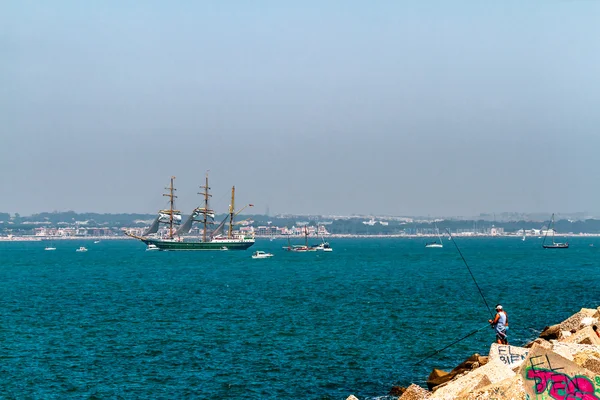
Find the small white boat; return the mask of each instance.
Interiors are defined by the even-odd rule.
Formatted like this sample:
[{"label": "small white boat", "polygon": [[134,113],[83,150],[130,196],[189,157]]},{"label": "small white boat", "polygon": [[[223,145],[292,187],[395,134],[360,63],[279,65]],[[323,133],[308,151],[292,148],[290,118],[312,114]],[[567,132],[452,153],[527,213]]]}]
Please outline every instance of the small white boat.
[{"label": "small white boat", "polygon": [[333,250],[329,244],[328,242],[322,242],[322,243],[314,247],[315,250],[320,251],[328,252],[332,252]]},{"label": "small white boat", "polygon": [[262,251],[256,251],[252,254],[252,258],[254,259],[258,259],[267,258],[273,257],[273,254]]},{"label": "small white boat", "polygon": [[100,240],[96,240],[95,242],[94,240],[94,244],[100,243]]},{"label": "small white boat", "polygon": [[86,247],[82,246],[80,247],[75,251],[78,252],[86,252],[89,250]]},{"label": "small white boat", "polygon": [[56,250],[56,247],[50,246],[47,247],[46,246],[44,250],[47,251],[52,251]]},{"label": "small white boat", "polygon": [[427,248],[443,248],[443,244],[436,242],[430,242],[432,243],[428,243],[424,246]]},{"label": "small white boat", "polygon": [[321,238],[322,242],[318,245],[313,248],[317,251],[332,252],[333,250],[328,242],[325,241],[323,236],[321,234]]},{"label": "small white boat", "polygon": [[157,246],[153,244],[149,244],[146,249],[146,251],[155,251],[159,250],[159,246],[158,248]]}]

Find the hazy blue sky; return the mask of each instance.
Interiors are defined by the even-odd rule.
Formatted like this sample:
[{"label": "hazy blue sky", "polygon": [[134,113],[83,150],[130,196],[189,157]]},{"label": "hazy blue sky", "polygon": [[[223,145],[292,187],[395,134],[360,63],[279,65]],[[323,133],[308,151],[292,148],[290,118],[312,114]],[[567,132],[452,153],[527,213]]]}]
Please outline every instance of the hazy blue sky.
[{"label": "hazy blue sky", "polygon": [[288,213],[427,215],[471,215],[481,212],[520,211],[597,211],[600,193],[597,177],[600,146],[600,1],[309,1],[9,1],[0,2],[0,211],[25,214],[56,210],[111,212],[153,212],[166,204],[161,194],[171,175],[176,175],[180,208],[187,212],[200,200],[196,193],[206,170],[210,169],[216,211],[225,212],[231,185],[237,185],[237,204],[255,203],[255,212]]}]

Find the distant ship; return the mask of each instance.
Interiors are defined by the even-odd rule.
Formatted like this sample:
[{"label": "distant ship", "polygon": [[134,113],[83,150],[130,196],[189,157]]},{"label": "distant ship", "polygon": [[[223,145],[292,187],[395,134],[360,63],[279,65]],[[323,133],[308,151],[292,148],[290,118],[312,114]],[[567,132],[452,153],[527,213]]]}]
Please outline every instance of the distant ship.
[{"label": "distant ship", "polygon": [[[214,211],[209,208],[209,198],[213,195],[209,194],[208,173],[205,180],[205,185],[200,187],[203,191],[204,203],[202,207],[195,208],[187,220],[183,224],[179,224],[181,220],[181,213],[174,208],[175,193],[174,182],[175,177],[171,177],[168,193],[162,195],[169,198],[170,209],[159,210],[159,214],[148,229],[140,236],[129,233],[127,235],[140,240],[150,248],[156,248],[163,251],[190,251],[213,250],[244,250],[252,246],[256,242],[253,236],[234,231],[234,218],[247,207],[252,207],[251,203],[236,212],[234,207],[235,195],[235,185],[232,189],[228,216],[211,232],[208,227],[214,224]],[[202,224],[202,237],[185,237],[192,229],[194,222]],[[157,236],[161,224],[168,224],[168,232],[166,237]],[[221,233],[228,220],[229,223],[227,234]]]}]

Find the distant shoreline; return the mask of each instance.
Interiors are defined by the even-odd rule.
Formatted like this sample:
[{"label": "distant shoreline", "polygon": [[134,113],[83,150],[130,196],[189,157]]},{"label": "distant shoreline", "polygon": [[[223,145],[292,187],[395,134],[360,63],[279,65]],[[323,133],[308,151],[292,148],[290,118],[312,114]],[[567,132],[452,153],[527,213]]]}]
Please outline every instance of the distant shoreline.
[{"label": "distant shoreline", "polygon": [[[139,240],[126,236],[84,236],[86,237],[70,236],[59,237],[53,236],[0,236],[0,242],[31,242],[75,240]],[[408,235],[404,234],[392,235],[386,235],[382,234],[376,235],[346,234],[330,234],[323,237],[326,239],[332,238],[337,239],[354,238],[377,239],[386,239],[390,238],[399,239],[434,239],[438,237],[437,235]],[[453,234],[452,237],[469,238],[492,238],[505,239],[503,238],[522,239],[521,235],[497,235],[475,234]],[[287,240],[288,238],[293,241],[304,239],[304,236],[299,235],[295,236],[278,235],[276,236],[257,236],[254,238],[258,241],[274,239],[279,240]],[[578,234],[567,234],[555,235],[555,237],[571,238],[574,237],[600,237],[600,233],[582,233]],[[544,238],[537,236],[526,236],[526,240],[538,240]],[[309,240],[321,239],[321,236],[309,236]],[[447,239],[447,235],[442,236]]]}]

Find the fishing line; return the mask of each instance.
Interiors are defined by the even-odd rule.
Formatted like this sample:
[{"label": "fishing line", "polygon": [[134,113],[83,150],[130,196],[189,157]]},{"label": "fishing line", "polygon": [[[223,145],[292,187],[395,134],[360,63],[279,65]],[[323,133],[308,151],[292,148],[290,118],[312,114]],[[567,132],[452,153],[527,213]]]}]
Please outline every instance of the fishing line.
[{"label": "fishing line", "polygon": [[[455,238],[452,238],[452,242],[453,242],[457,250],[468,270],[486,306],[493,319],[494,315],[485,298],[480,287],[479,286],[467,262],[459,248],[456,242]],[[446,232],[452,237],[448,229],[446,227]]]},{"label": "fishing line", "polygon": [[459,339],[458,339],[444,347],[427,356],[416,363],[415,362],[415,366],[418,365],[429,358],[433,356],[438,354],[444,350],[461,341],[484,329],[489,328],[490,324],[488,324],[484,326],[471,332],[465,336]]},{"label": "fishing line", "polygon": [[[447,228],[446,231],[451,238],[457,250],[469,272],[488,310],[492,316],[494,315],[491,310],[484,296],[482,291],[475,278],[468,264],[456,242],[455,238],[453,238],[450,232]],[[471,332],[465,336],[456,340],[444,347],[427,356],[416,363],[415,366],[420,364],[424,361],[433,356],[438,354],[444,350],[484,329],[489,327],[491,325],[487,324],[482,327]]]}]

